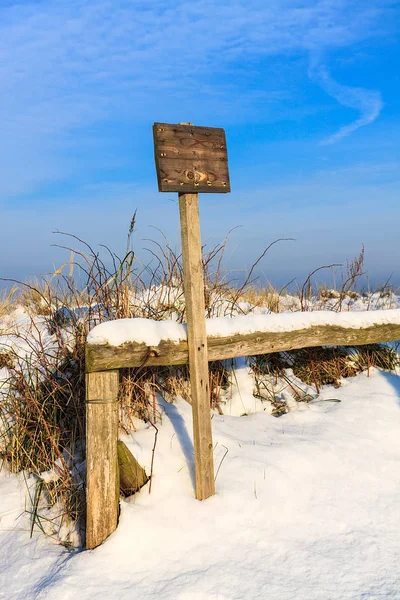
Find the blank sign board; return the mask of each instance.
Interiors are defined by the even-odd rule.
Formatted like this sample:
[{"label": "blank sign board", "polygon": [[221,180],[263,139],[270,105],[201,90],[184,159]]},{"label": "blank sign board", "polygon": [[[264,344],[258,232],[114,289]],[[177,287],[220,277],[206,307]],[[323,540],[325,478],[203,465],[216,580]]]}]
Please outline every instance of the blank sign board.
[{"label": "blank sign board", "polygon": [[228,166],[228,159],[225,134],[223,128],[216,128],[177,124],[154,123],[153,130],[155,158],[159,192],[202,193],[225,193],[230,192],[230,186]]}]

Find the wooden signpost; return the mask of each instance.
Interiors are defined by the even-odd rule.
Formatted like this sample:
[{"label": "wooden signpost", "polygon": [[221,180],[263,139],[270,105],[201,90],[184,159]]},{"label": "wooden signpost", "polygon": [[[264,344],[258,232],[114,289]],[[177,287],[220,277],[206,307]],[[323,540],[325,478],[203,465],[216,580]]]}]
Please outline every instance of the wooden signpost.
[{"label": "wooden signpost", "polygon": [[184,286],[188,335],[188,345],[193,417],[193,428],[196,480],[196,498],[200,500],[206,499],[215,493],[209,383],[207,337],[206,329],[202,251],[198,202],[198,192],[227,193],[230,189],[225,131],[219,128],[197,127],[190,124],[173,125],[155,122],[153,129],[155,158],[159,190],[163,192],[178,192],[180,216]]}]

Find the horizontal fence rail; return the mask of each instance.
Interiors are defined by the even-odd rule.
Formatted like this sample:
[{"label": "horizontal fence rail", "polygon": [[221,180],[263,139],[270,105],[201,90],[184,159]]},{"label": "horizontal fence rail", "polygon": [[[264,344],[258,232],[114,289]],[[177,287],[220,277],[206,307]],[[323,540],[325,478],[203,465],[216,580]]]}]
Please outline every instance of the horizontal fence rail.
[{"label": "horizontal fence rail", "polygon": [[[246,334],[238,334],[226,337],[218,336],[208,336],[207,340],[209,361],[227,359],[236,357],[263,354],[317,346],[353,346],[392,341],[400,339],[400,324],[386,324],[373,325],[369,327],[357,328],[345,327],[334,325],[320,325],[298,330],[282,332],[258,332]],[[189,363],[187,340],[177,342],[163,340],[156,346],[149,346],[143,343],[133,342],[127,342],[119,346],[92,344],[88,344],[86,350],[86,372],[92,372],[131,367],[138,367],[144,364],[151,366],[179,365]]]}]

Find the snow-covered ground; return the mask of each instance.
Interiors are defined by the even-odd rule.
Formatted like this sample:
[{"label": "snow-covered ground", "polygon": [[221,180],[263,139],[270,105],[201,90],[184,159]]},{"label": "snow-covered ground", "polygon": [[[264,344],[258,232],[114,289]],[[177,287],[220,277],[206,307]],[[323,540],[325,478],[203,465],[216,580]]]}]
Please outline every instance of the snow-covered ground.
[{"label": "snow-covered ground", "polygon": [[[9,600],[23,599],[80,600],[99,598],[126,600],[137,599],[211,600],[252,599],[275,600],[400,600],[400,377],[372,369],[370,377],[365,374],[344,381],[340,389],[324,388],[317,403],[297,403],[296,409],[277,419],[265,412],[240,417],[213,415],[217,495],[203,502],[195,501],[193,486],[193,453],[190,406],[181,400],[172,405],[160,401],[162,416],[156,450],[152,494],[148,494],[148,485],[138,494],[123,502],[119,528],[105,543],[93,551],[68,551],[37,532],[29,539],[30,520],[24,512],[25,483],[21,477],[0,474],[0,597]],[[155,430],[140,423],[138,430],[125,440],[139,461],[149,471]]]}]

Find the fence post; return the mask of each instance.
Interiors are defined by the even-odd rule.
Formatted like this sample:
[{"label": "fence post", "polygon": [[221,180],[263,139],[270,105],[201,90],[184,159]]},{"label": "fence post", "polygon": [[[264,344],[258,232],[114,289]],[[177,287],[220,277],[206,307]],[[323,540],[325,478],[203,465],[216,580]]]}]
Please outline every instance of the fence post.
[{"label": "fence post", "polygon": [[180,194],[179,201],[182,243],[182,255],[184,278],[184,286],[188,340],[189,362],[192,402],[196,482],[196,498],[202,501],[215,493],[210,403],[208,359],[205,311],[204,286],[198,200],[198,194],[194,193]]},{"label": "fence post", "polygon": [[117,456],[119,409],[118,401],[119,373],[118,370],[86,373],[86,549],[92,549],[101,544],[117,527],[119,503],[119,474]]}]

